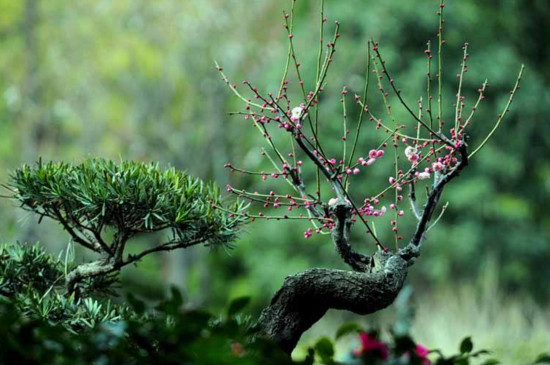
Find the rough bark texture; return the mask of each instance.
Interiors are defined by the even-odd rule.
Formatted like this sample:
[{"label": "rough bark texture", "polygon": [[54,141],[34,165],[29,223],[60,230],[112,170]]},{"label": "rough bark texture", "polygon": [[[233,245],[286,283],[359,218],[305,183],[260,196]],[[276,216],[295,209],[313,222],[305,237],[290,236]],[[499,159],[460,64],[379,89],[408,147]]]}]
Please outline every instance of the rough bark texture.
[{"label": "rough bark texture", "polygon": [[348,310],[361,315],[373,313],[390,305],[401,290],[407,275],[407,262],[399,256],[379,251],[372,257],[369,272],[358,272],[341,270],[316,268],[304,271],[286,278],[283,285],[274,296],[269,306],[262,312],[259,321],[263,334],[280,344],[283,349],[289,353],[293,350],[302,334],[315,323],[322,318],[328,309]]}]

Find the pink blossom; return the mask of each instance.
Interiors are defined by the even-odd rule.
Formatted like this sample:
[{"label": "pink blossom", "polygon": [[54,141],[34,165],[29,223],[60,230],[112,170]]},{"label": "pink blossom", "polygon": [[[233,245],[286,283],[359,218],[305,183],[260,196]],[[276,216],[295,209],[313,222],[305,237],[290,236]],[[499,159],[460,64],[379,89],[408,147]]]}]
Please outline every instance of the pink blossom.
[{"label": "pink blossom", "polygon": [[377,156],[375,157],[379,158],[383,157],[385,153],[383,150],[378,150],[377,152]]},{"label": "pink blossom", "polygon": [[442,170],[444,167],[444,165],[440,162],[436,162],[432,164],[432,169],[437,172]]},{"label": "pink blossom", "polygon": [[376,150],[373,149],[369,151],[369,157],[372,158],[377,158],[377,150]]},{"label": "pink blossom", "polygon": [[358,168],[354,168],[352,172],[354,175],[358,175],[360,173],[360,169]]},{"label": "pink blossom", "polygon": [[405,154],[409,161],[412,155],[417,153],[417,149],[411,146],[408,146],[405,150]]},{"label": "pink blossom", "polygon": [[420,359],[423,365],[429,365],[432,363],[431,362],[427,357],[428,353],[429,355],[429,350],[425,347],[423,345],[417,344],[415,349],[415,353]]},{"label": "pink blossom", "polygon": [[363,355],[370,354],[374,355],[378,357],[383,360],[387,359],[389,355],[389,350],[387,345],[377,340],[373,337],[367,333],[363,332],[359,334],[359,336],[361,347],[353,351],[354,356],[358,357]]}]

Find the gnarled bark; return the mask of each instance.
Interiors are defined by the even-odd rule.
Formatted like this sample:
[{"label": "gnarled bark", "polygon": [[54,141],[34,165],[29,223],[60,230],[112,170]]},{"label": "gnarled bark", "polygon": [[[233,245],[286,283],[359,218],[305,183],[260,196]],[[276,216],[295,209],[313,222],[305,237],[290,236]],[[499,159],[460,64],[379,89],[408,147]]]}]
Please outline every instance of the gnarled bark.
[{"label": "gnarled bark", "polygon": [[346,310],[363,315],[372,313],[387,307],[392,303],[403,286],[407,273],[407,262],[399,256],[379,251],[372,257],[369,272],[362,272],[316,268],[307,270],[287,277],[283,285],[274,296],[270,304],[261,314],[259,322],[263,334],[277,342],[288,354],[292,351],[303,333],[324,316],[328,309],[335,309]]}]

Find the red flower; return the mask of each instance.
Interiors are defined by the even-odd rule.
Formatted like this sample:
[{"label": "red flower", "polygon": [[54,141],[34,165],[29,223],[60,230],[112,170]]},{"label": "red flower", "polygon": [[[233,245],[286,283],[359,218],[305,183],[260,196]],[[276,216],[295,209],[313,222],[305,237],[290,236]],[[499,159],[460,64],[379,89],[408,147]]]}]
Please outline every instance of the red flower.
[{"label": "red flower", "polygon": [[415,352],[416,356],[420,358],[422,362],[423,365],[429,365],[432,363],[431,362],[427,357],[428,353],[429,355],[429,350],[425,347],[423,345],[417,344],[415,350]]},{"label": "red flower", "polygon": [[367,333],[363,332],[359,334],[359,338],[361,343],[361,347],[353,351],[354,356],[359,356],[367,354],[371,354],[376,356],[383,360],[387,359],[389,355],[389,350],[387,345],[377,340],[373,337]]}]

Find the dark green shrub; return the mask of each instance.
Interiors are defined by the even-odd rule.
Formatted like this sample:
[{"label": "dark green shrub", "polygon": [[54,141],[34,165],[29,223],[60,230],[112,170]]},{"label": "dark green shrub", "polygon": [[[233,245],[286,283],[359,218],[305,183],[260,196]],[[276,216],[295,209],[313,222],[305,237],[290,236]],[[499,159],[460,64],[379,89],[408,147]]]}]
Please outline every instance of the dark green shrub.
[{"label": "dark green shrub", "polygon": [[3,244],[0,248],[0,298],[7,300],[16,308],[23,317],[43,320],[52,325],[57,325],[75,333],[83,329],[95,327],[98,323],[118,321],[136,315],[128,306],[115,304],[104,296],[111,293],[114,278],[110,276],[101,276],[86,278],[81,284],[84,290],[88,294],[87,298],[76,299],[73,295],[65,296],[65,274],[75,268],[75,264],[59,257],[57,258],[45,252],[41,245]]}]

